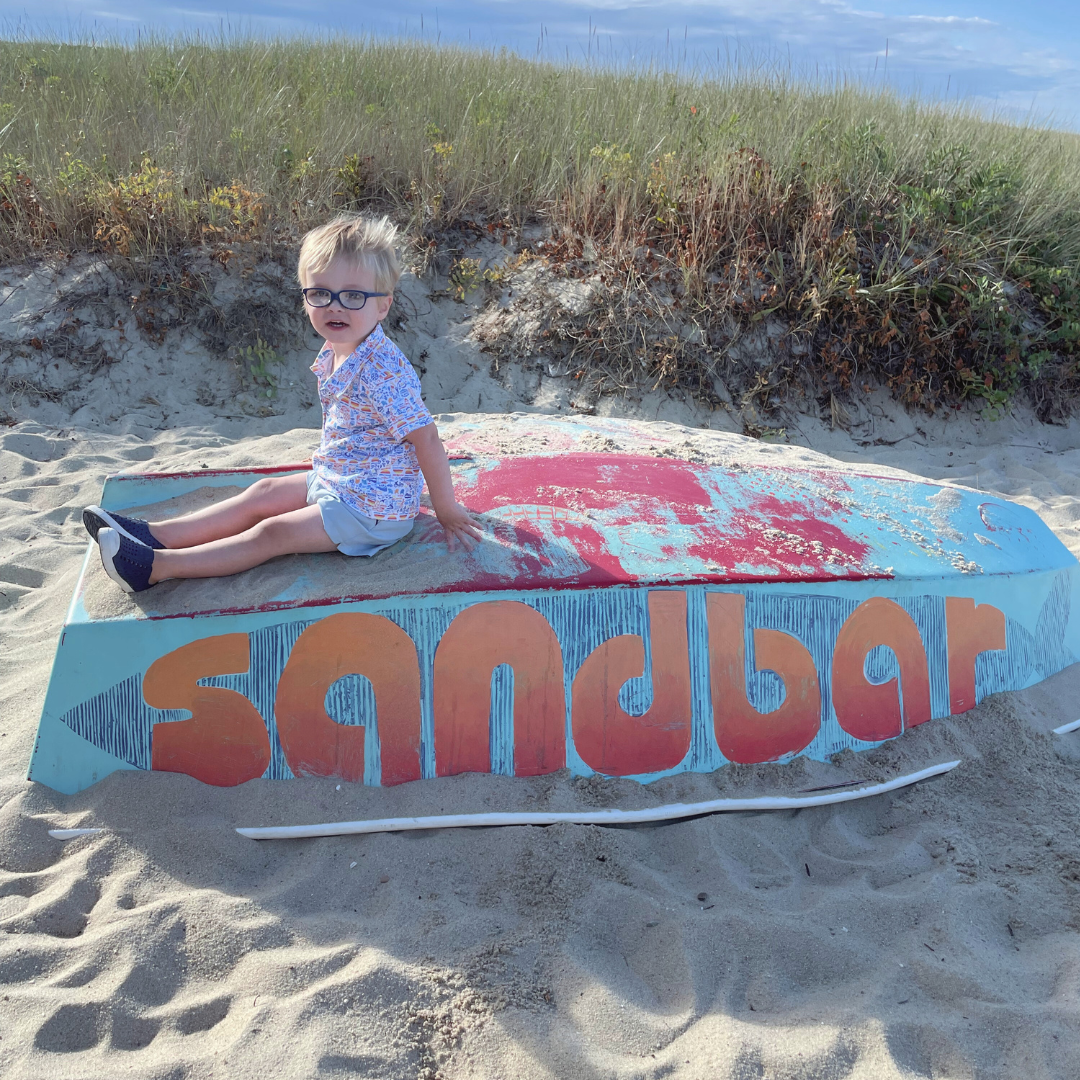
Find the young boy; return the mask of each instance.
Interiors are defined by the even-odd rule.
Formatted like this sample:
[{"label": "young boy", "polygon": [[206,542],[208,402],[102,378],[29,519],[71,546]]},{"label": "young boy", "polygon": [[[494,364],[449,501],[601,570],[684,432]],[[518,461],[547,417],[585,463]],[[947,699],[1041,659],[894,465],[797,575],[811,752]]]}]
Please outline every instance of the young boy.
[{"label": "young boy", "polygon": [[424,479],[451,551],[460,542],[468,551],[480,537],[479,525],[455,499],[447,457],[432,417],[422,401],[420,382],[407,358],[387,339],[380,324],[388,313],[401,271],[394,246],[396,230],[387,218],[341,217],[306,234],[300,250],[298,275],[309,320],[326,342],[312,367],[317,377],[323,413],[322,435],[311,473],[259,480],[237,496],[179,518],[148,523],[89,506],[82,521],[97,542],[106,573],[127,592],[139,592],[167,579],[232,575],[284,554],[339,550],[348,555],[373,555],[406,535],[414,524]]}]

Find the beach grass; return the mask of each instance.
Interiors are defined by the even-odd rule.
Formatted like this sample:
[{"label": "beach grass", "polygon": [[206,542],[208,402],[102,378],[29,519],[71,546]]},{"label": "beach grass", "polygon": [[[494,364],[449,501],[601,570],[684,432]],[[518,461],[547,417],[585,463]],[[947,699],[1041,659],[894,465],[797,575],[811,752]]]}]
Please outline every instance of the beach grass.
[{"label": "beach grass", "polygon": [[0,41],[0,254],[5,260],[92,248],[127,256],[162,256],[202,244],[293,245],[301,231],[338,210],[387,210],[425,244],[466,220],[515,225],[540,218],[554,230],[547,254],[576,275],[597,274],[632,288],[665,288],[696,323],[783,321],[820,381],[845,392],[870,375],[924,407],[975,397],[996,408],[1025,388],[1050,418],[1067,408],[1080,378],[1080,136],[987,118],[971,108],[923,101],[843,79],[813,85],[775,70],[686,73],[554,65],[500,53],[379,40],[160,40],[128,43]]}]

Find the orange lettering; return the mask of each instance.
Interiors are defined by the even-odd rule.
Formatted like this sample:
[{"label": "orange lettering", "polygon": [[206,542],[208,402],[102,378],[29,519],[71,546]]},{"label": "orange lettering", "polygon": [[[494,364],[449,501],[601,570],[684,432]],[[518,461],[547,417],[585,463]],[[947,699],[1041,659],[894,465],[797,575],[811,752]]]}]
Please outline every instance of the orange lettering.
[{"label": "orange lettering", "polygon": [[620,635],[601,643],[583,662],[572,684],[572,717],[575,745],[582,759],[594,770],[609,775],[627,775],[656,772],[677,766],[689,750],[691,734],[691,693],[686,618],[686,594],[674,591],[652,591],[648,597],[652,659],[653,704],[643,716],[630,716],[619,706],[618,695],[625,681],[644,674],[644,643],[638,635]]},{"label": "orange lettering", "polygon": [[350,674],[365,675],[371,682],[375,696],[381,760],[381,783],[388,785],[420,778],[420,675],[415,645],[407,633],[384,616],[364,613],[343,613],[326,617],[305,630],[297,640],[279,682],[275,707],[279,737],[288,763],[295,775],[329,776],[359,783],[364,775],[364,727],[335,723],[325,711],[325,694],[337,679]]},{"label": "orange lettering", "polygon": [[975,680],[975,659],[981,652],[1006,649],[1006,629],[1005,616],[999,609],[988,604],[976,605],[972,598],[946,597],[946,614],[950,703],[950,713],[956,714],[969,710],[976,705]]},{"label": "orange lettering", "polygon": [[[860,604],[840,628],[833,657],[832,690],[834,708],[841,728],[850,735],[866,741],[878,741],[899,735],[903,729],[925,722],[931,715],[928,669],[925,651],[916,623],[898,603],[876,596]],[[882,645],[891,647],[898,660],[903,698],[902,716],[896,677],[882,684],[870,684],[865,675],[865,660],[871,650]]]},{"label": "orange lettering", "polygon": [[785,683],[785,699],[778,709],[763,715],[748,703],[745,681],[745,598],[739,593],[709,593],[707,599],[711,687],[717,745],[727,759],[740,763],[766,762],[804,749],[819,731],[821,706],[820,689],[814,661],[808,650],[793,636],[776,630],[754,629],[755,668],[774,671]]},{"label": "orange lettering", "polygon": [[154,709],[190,709],[192,718],[180,721],[155,723],[152,728],[151,769],[185,773],[205,783],[220,786],[233,786],[261,776],[270,762],[270,744],[265,721],[248,699],[238,692],[226,688],[198,686],[199,678],[247,672],[250,662],[248,633],[237,633],[200,639],[183,646],[154,661],[142,679],[143,700]]},{"label": "orange lettering", "polygon": [[495,667],[505,662],[514,670],[513,740],[514,775],[525,776],[551,772],[565,766],[565,701],[562,653],[558,638],[544,616],[526,604],[516,601],[494,601],[475,604],[456,616],[439,642],[434,659],[434,716],[436,771],[439,776],[468,772],[487,772],[491,769],[489,732],[491,675]]}]

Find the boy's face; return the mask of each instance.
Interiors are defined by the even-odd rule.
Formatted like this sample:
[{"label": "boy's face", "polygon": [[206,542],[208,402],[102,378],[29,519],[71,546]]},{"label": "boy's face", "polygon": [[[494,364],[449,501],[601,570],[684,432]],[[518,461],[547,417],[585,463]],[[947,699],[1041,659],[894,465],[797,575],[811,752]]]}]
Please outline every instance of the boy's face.
[{"label": "boy's face", "polygon": [[[339,353],[353,351],[387,315],[393,299],[392,294],[384,297],[369,297],[361,310],[345,308],[336,300],[326,307],[315,308],[305,303],[305,308],[314,329]],[[345,259],[340,258],[334,260],[321,271],[309,273],[303,287],[327,289],[335,293],[350,290],[377,292],[373,272]]]}]

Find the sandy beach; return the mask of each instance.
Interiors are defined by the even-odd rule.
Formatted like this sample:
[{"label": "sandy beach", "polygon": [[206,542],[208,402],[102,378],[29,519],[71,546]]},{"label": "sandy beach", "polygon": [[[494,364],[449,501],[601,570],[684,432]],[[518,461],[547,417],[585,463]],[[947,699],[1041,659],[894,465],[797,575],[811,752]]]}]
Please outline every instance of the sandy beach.
[{"label": "sandy beach", "polygon": [[[675,777],[649,785],[555,774],[526,780],[476,774],[381,789],[309,779],[214,789],[177,774],[121,772],[72,797],[25,781],[57,637],[88,545],[79,517],[110,472],[283,464],[309,457],[320,423],[308,339],[284,347],[272,398],[193,330],[171,330],[156,343],[117,323],[127,306],[121,283],[102,261],[80,256],[62,269],[0,269],[0,349],[8,424],[0,429],[0,1077],[34,1078],[378,1077],[388,1080],[579,1078],[583,1080],[750,1080],[754,1078],[1075,1078],[1080,1071],[1080,733],[1055,737],[1050,729],[1080,717],[1080,664],[1024,692],[994,695],[963,716],[928,723],[868,753]],[[745,437],[739,413],[657,390],[582,402],[573,378],[530,358],[493,367],[478,306],[454,302],[441,279],[405,276],[390,333],[419,368],[427,402],[449,442],[477,423],[494,431],[513,412],[626,417],[685,452],[885,470],[976,488],[1032,507],[1072,552],[1080,556],[1080,423],[1042,425],[1021,405],[999,420],[968,410],[909,414],[880,389],[861,395],[843,424],[792,411],[768,442]],[[957,757],[961,767],[922,786],[848,805],[790,812],[720,815],[648,828],[522,827],[258,843],[237,836],[235,826],[492,810],[636,807],[738,794],[796,793],[828,784],[883,779]],[[280,266],[218,275],[219,300],[281,285]],[[62,844],[46,830],[86,826],[104,832]]]}]

